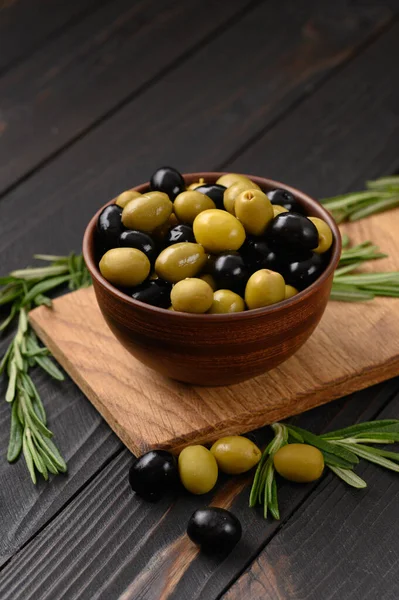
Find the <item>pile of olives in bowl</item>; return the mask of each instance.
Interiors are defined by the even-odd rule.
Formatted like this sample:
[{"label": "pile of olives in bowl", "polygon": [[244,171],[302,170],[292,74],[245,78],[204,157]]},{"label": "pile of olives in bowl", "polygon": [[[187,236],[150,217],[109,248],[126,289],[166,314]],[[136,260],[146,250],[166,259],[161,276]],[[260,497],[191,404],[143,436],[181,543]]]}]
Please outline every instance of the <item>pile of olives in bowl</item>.
[{"label": "pile of olives in bowl", "polygon": [[183,177],[175,168],[164,167],[157,170],[151,178],[149,190],[142,193],[134,190],[127,190],[120,194],[113,203],[106,206],[98,216],[95,240],[100,272],[106,280],[134,299],[160,308],[187,313],[206,314],[232,313],[265,307],[287,300],[314,283],[328,264],[333,235],[329,225],[321,219],[304,214],[304,209],[291,192],[285,189],[263,190],[247,176],[233,173],[223,174],[214,184],[201,180],[187,186]]}]

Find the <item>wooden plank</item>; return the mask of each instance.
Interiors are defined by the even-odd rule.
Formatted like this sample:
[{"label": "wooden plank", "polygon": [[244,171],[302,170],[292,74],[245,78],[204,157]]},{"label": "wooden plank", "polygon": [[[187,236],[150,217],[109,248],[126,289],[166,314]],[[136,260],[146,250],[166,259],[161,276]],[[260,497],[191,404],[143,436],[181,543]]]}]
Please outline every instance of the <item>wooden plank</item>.
[{"label": "wooden plank", "polygon": [[[228,583],[256,556],[258,551],[281,525],[277,522],[263,519],[259,511],[248,507],[249,478],[222,478],[215,492],[202,497],[183,494],[171,504],[167,499],[153,506],[132,495],[127,479],[128,468],[131,461],[128,451],[124,451],[25,548],[20,551],[2,571],[0,579],[0,595],[3,600],[61,599],[120,598],[124,600],[178,600],[189,598],[217,598]],[[208,558],[199,554],[185,535],[186,523],[194,510],[209,503],[229,508],[241,519],[244,530],[243,540],[225,560]],[[374,417],[392,394],[396,392],[392,405],[399,399],[399,381],[391,381],[320,409],[306,413],[297,419],[297,424],[320,432]],[[312,491],[324,486],[323,482],[301,487],[287,482],[280,485],[279,498],[283,518],[288,518]],[[268,433],[263,431],[257,433],[257,439],[265,443]]]},{"label": "wooden plank", "polygon": [[[285,363],[257,378],[237,385],[216,388],[185,385],[163,377],[143,365],[126,351],[112,334],[105,322],[96,301],[94,291],[91,287],[55,300],[53,310],[41,306],[30,313],[31,323],[45,344],[129,449],[136,455],[155,447],[177,452],[188,444],[209,443],[222,436],[242,433],[302,412],[399,374],[399,312],[396,299],[381,297],[359,309],[358,304],[330,302],[321,322],[307,343]],[[355,243],[370,238],[389,255],[379,269],[399,271],[399,250],[397,244],[397,232],[399,228],[399,209],[348,226],[347,230]]]},{"label": "wooden plank", "polygon": [[[180,79],[180,87],[174,79],[169,85],[181,100],[164,122],[166,113],[148,122],[157,123],[159,139],[163,140],[162,144],[153,144],[154,129],[142,128],[136,144],[132,144],[133,135],[140,125],[140,119],[135,119],[137,104],[133,102],[130,112],[123,111],[123,118],[113,117],[114,126],[105,123],[97,132],[92,133],[37,175],[4,198],[0,204],[0,220],[2,227],[0,246],[2,260],[8,270],[29,262],[32,254],[39,251],[62,253],[79,248],[84,224],[98,206],[117,191],[146,178],[153,168],[167,160],[187,171],[205,166],[211,168],[216,164],[206,158],[207,152],[217,153],[220,161],[237,145],[229,135],[224,143],[222,118],[213,121],[214,138],[209,138],[209,130],[204,130],[208,137],[201,137],[205,142],[193,144],[186,125],[195,121],[199,133],[210,116],[214,98],[186,107],[184,92],[185,79]],[[350,188],[355,178],[364,179],[370,175],[370,165],[363,157],[373,163],[373,172],[382,173],[397,162],[397,146],[393,143],[396,125],[391,109],[399,85],[393,61],[387,61],[385,56],[395,56],[398,51],[398,29],[384,37],[354,61],[335,78],[337,89],[342,93],[356,96],[357,70],[374,82],[369,88],[368,103],[373,108],[365,113],[363,122],[355,103],[349,103],[347,119],[360,121],[364,129],[372,130],[370,124],[384,116],[391,126],[378,127],[371,147],[365,146],[364,140],[348,137],[345,141],[356,156],[352,169],[346,168],[347,155],[336,152],[334,141],[341,131],[333,129],[328,140],[331,150],[328,162],[335,164],[337,175],[343,173],[337,184],[341,189]],[[57,479],[39,494],[47,499],[44,505],[31,485],[22,465],[9,467],[4,459],[9,413],[5,411],[0,425],[2,448],[0,467],[0,486],[8,492],[2,497],[2,508],[7,516],[2,527],[2,556],[9,556],[52,517],[59,507],[66,503],[77,490],[72,484],[79,481],[78,490],[97,470],[93,463],[84,469],[84,458],[78,449],[80,443],[75,434],[75,428],[84,427],[89,438],[93,422],[86,411],[84,422],[77,411],[71,410],[66,420],[59,418],[59,425],[64,437],[62,448],[68,457],[75,457],[76,462],[70,468],[70,476],[61,496],[59,490],[65,480]],[[46,407],[55,414],[65,408],[65,398],[53,393]],[[305,188],[311,185],[320,165],[314,152],[312,165],[307,164]],[[293,159],[299,163],[314,149],[303,143]],[[325,107],[331,118],[338,117],[343,109],[342,103]],[[23,509],[15,514],[15,489],[24,499]],[[330,171],[324,179],[318,174],[320,190],[332,185]],[[72,385],[67,397],[69,402],[81,397]],[[309,116],[308,126],[318,132],[320,123]],[[96,453],[101,454],[101,445],[95,433],[89,443],[99,447]],[[279,150],[281,163],[286,164],[286,146]],[[155,95],[168,90],[158,85],[153,88]],[[103,463],[115,452],[115,448],[99,461]],[[330,99],[334,97],[334,86],[329,86]],[[205,53],[201,61],[210,61]],[[152,107],[150,117],[156,116]],[[43,393],[47,395],[47,387],[43,387]],[[185,111],[183,122],[180,114]],[[112,146],[112,153],[105,150]]]},{"label": "wooden plank", "polygon": [[[369,483],[367,490],[350,490],[335,476],[329,475],[315,491],[308,502],[288,521],[249,568],[223,597],[224,600],[240,600],[245,597],[254,600],[297,599],[318,600],[323,596],[333,600],[344,598],[355,600],[395,600],[399,597],[398,547],[399,525],[397,517],[399,498],[398,474],[363,461],[355,471]],[[397,395],[380,414],[380,418],[399,418]]]},{"label": "wooden plank", "polygon": [[[182,0],[168,0],[162,3],[162,11],[158,0],[140,0],[133,3],[129,0],[115,0],[88,17],[66,32],[0,80],[0,96],[2,100],[2,144],[0,148],[0,193],[66,144],[83,134],[85,130],[151,82],[183,55],[189,52],[210,35],[217,35],[217,30],[225,27],[244,10],[255,3],[249,0],[233,0],[225,5],[208,0],[195,0],[187,4]],[[389,18],[389,11],[382,9],[380,20]],[[211,11],[213,19],[207,18]]]},{"label": "wooden plank", "polygon": [[61,0],[1,0],[0,5],[0,72],[44,44],[50,38],[56,35],[91,10],[105,3],[92,0],[69,0],[65,2]]},{"label": "wooden plank", "polygon": [[[238,138],[243,142],[278,115],[334,68],[350,56],[359,45],[372,36],[391,19],[395,12],[388,1],[373,1],[354,7],[343,0],[334,3],[334,12],[327,4],[309,0],[299,10],[295,0],[290,0],[282,5],[276,0],[261,3],[237,0],[226,3],[196,0],[189,3],[167,0],[161,12],[157,0],[142,0],[133,4],[127,0],[115,0],[54,41],[0,81],[0,96],[2,100],[2,144],[0,148],[0,193],[46,160],[134,95],[186,51],[196,46],[204,39],[217,38],[170,76],[158,87],[159,93],[145,94],[142,101],[131,105],[131,109],[120,115],[125,121],[122,128],[130,132],[128,140],[115,140],[116,145],[123,144],[128,156],[132,150],[132,141],[143,148],[147,138],[163,138],[164,156],[168,159],[187,154],[187,147],[199,146],[203,151],[205,144],[199,144],[199,139],[208,140],[206,165],[224,160],[223,145],[235,151]],[[253,8],[237,27],[230,27],[230,21],[247,4]],[[165,130],[171,116],[178,113],[177,106],[181,107],[181,123]],[[188,126],[192,114],[199,115],[194,132]],[[170,139],[178,146],[171,157]],[[219,36],[219,28],[228,30]],[[179,130],[185,133],[179,142]]]}]

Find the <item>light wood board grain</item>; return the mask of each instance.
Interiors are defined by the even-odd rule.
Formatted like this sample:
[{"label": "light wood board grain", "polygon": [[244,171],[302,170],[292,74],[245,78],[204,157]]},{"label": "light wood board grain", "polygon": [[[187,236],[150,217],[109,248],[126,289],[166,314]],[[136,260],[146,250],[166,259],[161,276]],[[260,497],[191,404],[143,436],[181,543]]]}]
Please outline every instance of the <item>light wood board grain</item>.
[{"label": "light wood board grain", "polygon": [[[187,444],[209,442],[222,435],[245,432],[314,407],[399,374],[399,299],[380,298],[368,303],[330,303],[317,330],[299,352],[281,366],[259,377],[234,386],[219,388],[195,387],[166,379],[141,364],[122,348],[107,327],[97,306],[93,290],[89,288],[55,299],[53,310],[41,306],[30,313],[30,318],[35,331],[129,449],[138,455],[155,446],[178,451]],[[396,233],[399,229],[399,210],[342,227],[355,243],[372,238],[390,257],[373,264],[373,270],[399,270],[399,253]]]}]

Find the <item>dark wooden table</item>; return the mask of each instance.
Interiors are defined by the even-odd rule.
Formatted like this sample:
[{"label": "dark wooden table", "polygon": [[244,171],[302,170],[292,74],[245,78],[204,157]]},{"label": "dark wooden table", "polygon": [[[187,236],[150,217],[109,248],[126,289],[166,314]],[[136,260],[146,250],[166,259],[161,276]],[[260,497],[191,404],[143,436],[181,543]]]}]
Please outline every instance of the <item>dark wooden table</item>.
[{"label": "dark wooden table", "polygon": [[[147,179],[155,168],[167,162],[184,172],[206,170],[242,171],[280,179],[319,197],[356,189],[368,178],[396,172],[399,166],[399,45],[398,0],[343,1],[217,0],[136,0],[3,0],[0,4],[0,250],[2,273],[30,263],[33,252],[64,253],[79,249],[85,224],[97,207],[122,190]],[[12,467],[6,461],[10,412],[4,400],[0,404],[0,600],[116,599],[237,600],[397,600],[399,596],[399,479],[396,474],[362,463],[358,471],[370,484],[366,491],[354,491],[329,474],[313,485],[280,485],[281,522],[263,521],[259,512],[249,509],[247,480],[224,480],[208,497],[184,497],[150,506],[132,495],[126,478],[131,456],[70,379],[57,385],[38,373],[36,378],[58,443],[69,464],[69,473],[33,487],[22,459]],[[316,432],[378,417],[398,417],[399,380],[393,380],[300,416],[295,422]],[[195,508],[211,502],[230,508],[240,517],[245,532],[241,544],[222,562],[198,554],[185,536],[186,522]],[[1,353],[8,340],[1,339]]]}]

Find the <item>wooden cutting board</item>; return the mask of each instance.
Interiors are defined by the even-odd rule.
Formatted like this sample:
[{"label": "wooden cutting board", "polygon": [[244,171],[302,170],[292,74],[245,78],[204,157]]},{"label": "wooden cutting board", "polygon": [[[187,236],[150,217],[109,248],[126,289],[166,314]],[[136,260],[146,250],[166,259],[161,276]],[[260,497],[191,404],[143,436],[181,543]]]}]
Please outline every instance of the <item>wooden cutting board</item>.
[{"label": "wooden cutting board", "polygon": [[[346,303],[330,302],[318,328],[298,353],[281,366],[259,377],[237,385],[220,388],[196,387],[166,379],[144,366],[126,352],[109,330],[100,313],[93,290],[89,288],[66,295],[54,301],[54,308],[39,307],[30,313],[30,320],[38,335],[128,448],[135,454],[141,454],[151,448],[163,448],[178,451],[188,444],[209,442],[223,435],[242,433],[304,411],[399,374],[399,299],[379,298],[369,303]],[[354,243],[370,239],[390,256],[376,263],[367,270],[399,270],[399,209],[342,228]]]}]

